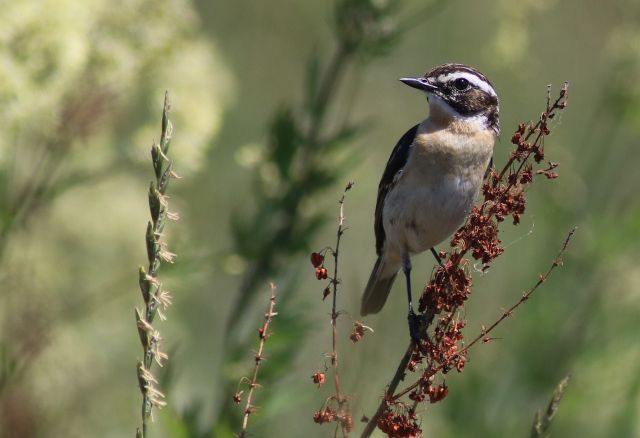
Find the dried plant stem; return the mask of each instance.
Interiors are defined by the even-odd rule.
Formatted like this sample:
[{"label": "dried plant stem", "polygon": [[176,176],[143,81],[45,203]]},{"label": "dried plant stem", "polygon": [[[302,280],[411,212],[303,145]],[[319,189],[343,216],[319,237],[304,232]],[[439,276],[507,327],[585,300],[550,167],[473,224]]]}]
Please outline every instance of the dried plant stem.
[{"label": "dried plant stem", "polygon": [[522,304],[529,299],[532,294],[547,280],[555,269],[563,264],[561,258],[566,250],[570,241],[574,235],[577,229],[576,226],[569,231],[561,248],[549,268],[544,273],[540,275],[538,280],[534,285],[524,292],[519,300],[505,311],[502,314],[496,321],[487,328],[483,330],[469,343],[460,351],[459,355],[463,354],[475,344],[481,340],[486,339],[486,336],[491,332],[501,323],[507,318],[511,316],[515,310],[517,308]]},{"label": "dried plant stem", "polygon": [[[577,231],[575,227],[569,231],[560,250],[550,266],[544,273],[540,275],[538,281],[526,291],[522,295],[518,301],[502,313],[500,317],[487,328],[483,330],[464,347],[460,350],[458,354],[453,356],[452,360],[462,356],[473,346],[482,340],[488,339],[487,335],[493,331],[499,324],[512,315],[516,308],[528,300],[533,293],[547,280],[555,269],[563,264],[561,258],[566,250],[571,239]],[[397,400],[401,397],[407,394],[418,386],[420,382],[419,381],[400,391],[391,398]]]},{"label": "dried plant stem", "polygon": [[[394,375],[375,413],[368,422],[360,438],[369,438],[374,431],[381,416],[388,408],[389,402],[397,401],[423,383],[419,380],[396,393],[394,392],[399,384],[404,378],[409,361],[415,348],[415,344],[411,342],[400,362]],[[561,258],[566,250],[571,239],[575,233],[576,228],[573,228],[568,234],[558,254],[546,272],[542,273],[537,282],[523,294],[521,298],[501,315],[496,321],[487,328],[482,330],[468,345],[461,349],[457,356],[463,356],[470,348],[481,340],[486,339],[487,335],[491,332],[503,321],[507,318],[512,315],[513,311],[530,298],[530,297],[539,287],[542,283],[548,279],[554,270],[562,264]],[[455,355],[451,360],[456,360]]]},{"label": "dried plant stem", "polygon": [[[566,107],[568,100],[568,92],[569,82],[563,82],[559,95],[552,104],[550,95],[551,89],[551,85],[547,86],[547,97],[546,110],[542,114],[539,120],[531,127],[529,129],[524,137],[524,141],[528,141],[535,132],[536,136],[533,144],[538,144],[544,136],[549,134],[546,130],[546,125],[549,120],[555,117],[556,113],[556,110],[561,110]],[[499,174],[499,179],[503,178],[518,157],[514,154],[509,159]],[[525,164],[526,160],[521,160],[518,172]],[[511,188],[515,183],[510,182],[507,190]],[[543,127],[544,125],[544,129],[539,129]]]},{"label": "dried plant stem", "polygon": [[270,287],[271,292],[269,305],[265,317],[264,323],[258,331],[260,339],[259,349],[255,356],[255,365],[253,375],[248,385],[249,389],[245,406],[242,425],[242,429],[239,435],[240,438],[246,438],[249,416],[256,410],[253,404],[252,404],[254,391],[258,385],[257,381],[258,375],[262,362],[264,359],[264,350],[267,338],[271,335],[268,331],[270,323],[277,314],[274,310],[276,301],[275,296],[275,285],[271,282]]},{"label": "dried plant stem", "polygon": [[[322,252],[330,252],[333,257],[334,266],[333,275],[323,293],[323,300],[332,293],[331,323],[332,337],[332,350],[324,355],[330,359],[330,365],[334,386],[334,393],[326,399],[321,409],[314,414],[314,421],[319,424],[331,422],[336,422],[335,437],[340,429],[344,438],[351,432],[353,426],[352,415],[349,409],[348,399],[344,394],[340,384],[339,361],[337,343],[337,321],[340,314],[337,308],[337,300],[338,286],[340,282],[338,270],[341,240],[345,230],[344,201],[346,192],[352,188],[354,182],[349,182],[345,188],[342,196],[339,201],[339,207],[338,226],[336,234],[336,243],[334,248],[325,248]],[[313,253],[311,259],[316,271],[316,279],[327,279],[327,270],[324,266],[324,256],[319,253]],[[314,382],[320,385],[324,382],[324,373],[318,372],[312,376]],[[352,334],[352,341],[357,342],[362,336],[362,332]],[[361,331],[369,328],[358,322]]]},{"label": "dried plant stem", "polygon": [[[331,363],[333,377],[335,389],[335,396],[340,412],[343,406],[348,401],[342,395],[340,384],[338,361],[337,342],[337,320],[339,315],[337,309],[337,289],[339,281],[338,278],[338,261],[340,244],[341,238],[344,232],[343,228],[344,220],[344,193],[339,202],[340,207],[339,211],[338,228],[336,238],[336,245],[333,251],[334,263],[334,273],[332,281],[332,311],[331,315],[332,335],[332,342]],[[344,191],[346,192],[352,186],[351,182]],[[343,434],[345,433],[345,429],[343,425]]]},{"label": "dried plant stem", "polygon": [[170,179],[177,176],[172,172],[172,161],[167,157],[172,133],[172,125],[168,118],[169,106],[168,96],[165,92],[160,142],[152,145],[151,154],[155,177],[149,188],[149,204],[151,220],[148,224],[146,234],[146,243],[149,266],[146,272],[142,265],[139,269],[139,284],[144,302],[144,309],[135,308],[135,314],[139,337],[143,348],[143,360],[138,362],[137,369],[139,387],[143,397],[141,414],[142,418],[142,428],[137,430],[136,437],[143,438],[147,436],[148,421],[152,416],[153,407],[165,407],[164,394],[155,387],[158,382],[151,371],[153,360],[162,366],[162,361],[169,357],[160,348],[161,335],[152,324],[157,313],[163,320],[165,317],[161,310],[165,310],[172,302],[171,296],[158,280],[157,275],[161,262],[173,262],[175,255],[166,249],[166,243],[161,238],[167,218],[177,220],[177,214],[169,212],[166,191]]}]

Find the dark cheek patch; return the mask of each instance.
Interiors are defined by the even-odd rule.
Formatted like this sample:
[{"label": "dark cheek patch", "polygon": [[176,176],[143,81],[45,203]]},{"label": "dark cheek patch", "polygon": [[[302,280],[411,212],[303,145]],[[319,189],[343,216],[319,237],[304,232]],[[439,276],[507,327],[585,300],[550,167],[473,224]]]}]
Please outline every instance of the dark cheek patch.
[{"label": "dark cheek patch", "polygon": [[494,97],[476,88],[472,88],[464,93],[460,94],[455,100],[451,102],[452,106],[461,114],[466,115],[470,115],[478,112],[496,104]]}]

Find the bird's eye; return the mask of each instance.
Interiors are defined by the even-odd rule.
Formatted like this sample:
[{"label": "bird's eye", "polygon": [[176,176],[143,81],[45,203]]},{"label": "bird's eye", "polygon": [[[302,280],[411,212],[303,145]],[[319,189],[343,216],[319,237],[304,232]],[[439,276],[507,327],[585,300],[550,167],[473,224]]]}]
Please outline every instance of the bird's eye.
[{"label": "bird's eye", "polygon": [[469,82],[467,79],[463,78],[457,78],[453,83],[454,87],[458,90],[461,91],[466,90],[469,86]]}]

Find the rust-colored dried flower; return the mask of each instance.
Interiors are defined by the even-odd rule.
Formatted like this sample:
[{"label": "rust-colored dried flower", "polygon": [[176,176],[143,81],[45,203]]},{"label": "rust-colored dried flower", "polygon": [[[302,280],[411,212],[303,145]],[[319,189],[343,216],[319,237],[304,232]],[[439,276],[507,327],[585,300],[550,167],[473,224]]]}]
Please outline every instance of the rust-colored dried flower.
[{"label": "rust-colored dried flower", "polygon": [[448,388],[444,383],[435,387],[429,387],[428,392],[429,398],[431,403],[435,403],[445,398],[448,394]]},{"label": "rust-colored dried flower", "polygon": [[328,272],[326,268],[322,267],[317,267],[315,270],[315,274],[317,279],[320,280],[327,279],[328,277]]},{"label": "rust-colored dried flower", "polygon": [[325,383],[325,373],[319,371],[315,373],[311,376],[311,377],[314,383],[318,385],[318,387]]},{"label": "rust-colored dried flower", "polygon": [[310,256],[310,261],[314,268],[316,268],[321,267],[324,262],[324,256],[319,253],[315,252],[313,252]]},{"label": "rust-colored dried flower", "polygon": [[365,331],[365,329],[368,330],[373,331],[371,328],[365,325],[360,321],[359,320],[354,322],[354,330],[351,334],[350,336],[350,340],[354,343],[356,343],[362,339],[364,335]]},{"label": "rust-colored dried flower", "polygon": [[325,407],[318,411],[313,415],[313,421],[319,424],[335,421],[336,417],[336,413],[329,407]]},{"label": "rust-colored dried flower", "polygon": [[379,428],[391,438],[417,438],[421,436],[422,432],[416,421],[415,415],[410,415],[402,413],[398,414],[388,410],[379,417],[377,424]]}]

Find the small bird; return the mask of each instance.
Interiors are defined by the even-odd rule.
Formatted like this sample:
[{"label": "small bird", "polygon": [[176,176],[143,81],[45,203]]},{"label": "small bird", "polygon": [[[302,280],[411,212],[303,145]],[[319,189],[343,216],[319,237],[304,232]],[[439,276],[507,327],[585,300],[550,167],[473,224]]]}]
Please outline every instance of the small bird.
[{"label": "small bird", "polygon": [[443,64],[426,73],[424,77],[404,77],[400,81],[425,93],[429,104],[429,117],[407,131],[400,139],[391,154],[379,184],[374,224],[377,258],[362,298],[361,311],[362,316],[379,312],[384,305],[397,274],[401,268],[405,274],[409,309],[408,317],[411,339],[417,343],[419,319],[413,310],[410,275],[411,269],[411,256],[430,249],[440,264],[440,259],[434,247],[456,231],[468,215],[490,165],[495,141],[500,132],[498,96],[491,82],[478,70],[462,64]]}]

